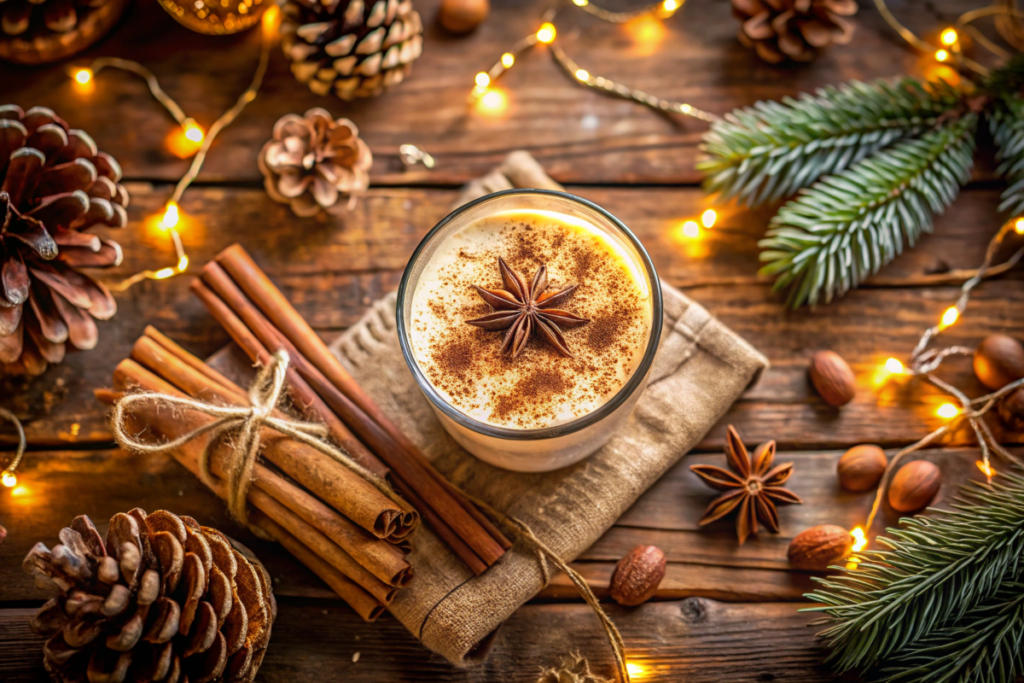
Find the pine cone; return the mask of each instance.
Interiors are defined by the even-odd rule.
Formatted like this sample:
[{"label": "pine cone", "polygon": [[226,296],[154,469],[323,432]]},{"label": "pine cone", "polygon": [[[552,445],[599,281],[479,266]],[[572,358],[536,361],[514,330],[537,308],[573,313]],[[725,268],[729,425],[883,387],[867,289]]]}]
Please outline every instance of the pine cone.
[{"label": "pine cone", "polygon": [[51,110],[37,106],[25,112],[15,105],[0,106],[0,374],[37,374],[63,359],[66,342],[79,349],[91,349],[97,344],[97,328],[93,319],[107,320],[117,312],[114,300],[105,286],[77,270],[82,267],[107,267],[119,265],[123,255],[118,244],[89,233],[90,228],[101,226],[120,228],[127,223],[128,193],[119,183],[122,170],[110,155],[98,151],[95,142],[83,131],[72,129]]},{"label": "pine cone", "polygon": [[193,519],[159,511],[149,515],[138,509],[112,517],[105,542],[87,516],[80,516],[58,534],[61,542],[51,550],[38,542],[23,562],[24,570],[35,575],[37,585],[56,593],[31,620],[32,629],[50,638],[44,647],[44,665],[55,682],[119,683],[124,680],[199,683],[214,681],[252,681],[263,659],[277,611],[268,576],[262,566],[244,557],[220,531],[201,526]]},{"label": "pine cone", "polygon": [[748,48],[753,48],[762,60],[773,64],[780,63],[788,59],[801,62],[811,61],[823,49],[832,44],[846,44],[851,40],[854,28],[853,23],[843,18],[856,14],[858,8],[855,0],[732,0],[733,14],[743,22],[738,35],[740,42]]},{"label": "pine cone", "polygon": [[411,71],[411,63],[420,56],[422,47],[422,24],[419,14],[413,10],[410,0],[287,0],[284,6],[281,31],[283,52],[293,62],[291,69],[296,78],[317,94],[326,95],[332,91],[343,100],[380,95],[386,88],[400,83]]},{"label": "pine cone", "polygon": [[128,0],[0,0],[0,58],[20,63],[33,64],[57,61],[86,48],[105,34],[116,22],[128,4]]},{"label": "pine cone", "polygon": [[[312,108],[302,117],[291,113],[278,120],[274,127],[273,138],[265,144],[258,158],[258,164],[265,177],[265,187],[269,195],[277,202],[290,204],[294,214],[301,216],[313,216],[323,209],[335,215],[352,206],[356,195],[367,189],[369,182],[368,171],[372,164],[372,154],[369,148],[359,137],[357,127],[348,119],[334,119],[330,113],[321,108]],[[340,201],[347,196],[348,202]]]}]

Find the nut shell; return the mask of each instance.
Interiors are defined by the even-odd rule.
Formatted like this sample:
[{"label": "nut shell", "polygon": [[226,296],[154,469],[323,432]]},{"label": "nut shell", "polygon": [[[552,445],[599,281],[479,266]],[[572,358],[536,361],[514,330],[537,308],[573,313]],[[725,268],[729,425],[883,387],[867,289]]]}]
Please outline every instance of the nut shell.
[{"label": "nut shell", "polygon": [[462,34],[469,33],[485,20],[489,13],[489,0],[443,0],[440,6],[438,14],[438,21],[445,30],[454,34]]},{"label": "nut shell", "polygon": [[652,545],[643,545],[635,547],[618,562],[610,583],[610,595],[617,603],[627,606],[635,606],[644,603],[653,596],[664,577],[666,570],[666,560],[662,550]]},{"label": "nut shell", "polygon": [[848,530],[838,526],[825,524],[812,527],[795,536],[788,547],[788,559],[795,568],[806,570],[824,570],[850,556],[852,548],[852,539]]},{"label": "nut shell", "polygon": [[1003,397],[998,404],[998,412],[1000,417],[1007,427],[1014,431],[1020,432],[1024,430],[1024,386],[1012,392],[1008,395]]},{"label": "nut shell", "polygon": [[888,493],[888,500],[893,509],[902,513],[912,513],[921,510],[927,506],[938,491],[941,484],[941,472],[935,464],[924,460],[917,460],[906,464],[897,471],[891,482]]},{"label": "nut shell", "polygon": [[820,351],[813,356],[809,370],[810,378],[816,390],[826,403],[834,407],[840,407],[852,401],[855,395],[855,376],[851,368],[841,356],[831,351]]},{"label": "nut shell", "polygon": [[1024,377],[1024,347],[1018,340],[1003,334],[994,334],[985,338],[979,345],[975,352],[973,364],[975,373],[979,380],[988,388],[992,390],[998,390],[1010,383]]},{"label": "nut shell", "polygon": [[848,450],[839,460],[837,464],[837,473],[840,485],[843,489],[853,492],[863,492],[871,490],[880,482],[888,463],[885,453],[878,445],[857,445]]}]

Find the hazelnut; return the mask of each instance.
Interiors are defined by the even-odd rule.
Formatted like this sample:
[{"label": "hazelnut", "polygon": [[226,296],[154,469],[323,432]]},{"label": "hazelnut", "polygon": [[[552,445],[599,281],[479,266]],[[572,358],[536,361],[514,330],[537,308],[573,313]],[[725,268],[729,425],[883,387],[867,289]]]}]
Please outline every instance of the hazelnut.
[{"label": "hazelnut", "polygon": [[849,531],[839,526],[826,524],[812,527],[795,536],[788,547],[788,557],[791,564],[798,569],[811,570],[824,570],[851,555],[852,541]]},{"label": "hazelnut", "polygon": [[1024,387],[1020,387],[1002,398],[998,404],[998,412],[1000,417],[1007,427],[1012,430],[1018,432],[1024,432]]},{"label": "hazelnut", "polygon": [[634,548],[618,562],[610,582],[610,595],[619,604],[627,606],[635,606],[645,602],[653,596],[664,577],[666,570],[666,561],[663,551],[655,546],[641,545]]},{"label": "hazelnut", "polygon": [[438,21],[445,30],[454,34],[464,34],[473,30],[487,18],[489,11],[489,0],[443,0],[439,8]]},{"label": "hazelnut", "polygon": [[820,351],[812,357],[809,373],[813,385],[825,402],[834,407],[840,407],[848,403],[855,397],[855,377],[853,371],[842,357],[831,351]]},{"label": "hazelnut", "polygon": [[856,492],[864,492],[873,489],[879,482],[884,473],[888,463],[887,458],[883,450],[875,445],[858,445],[848,450],[839,460],[837,464],[837,473],[841,487],[847,491]]},{"label": "hazelnut", "polygon": [[913,513],[925,508],[936,494],[941,484],[941,472],[935,464],[924,460],[917,460],[906,464],[897,471],[891,482],[888,493],[888,500],[893,509],[902,513]]},{"label": "hazelnut", "polygon": [[998,390],[1010,383],[1024,377],[1024,347],[1018,340],[1003,334],[994,334],[985,338],[976,349],[973,363],[976,376],[986,387],[992,390]]}]

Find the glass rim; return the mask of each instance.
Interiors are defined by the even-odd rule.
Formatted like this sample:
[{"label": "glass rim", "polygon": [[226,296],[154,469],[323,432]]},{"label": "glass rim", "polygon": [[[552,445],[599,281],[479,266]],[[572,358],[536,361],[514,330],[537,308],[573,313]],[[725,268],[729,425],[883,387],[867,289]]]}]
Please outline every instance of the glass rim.
[{"label": "glass rim", "polygon": [[[471,201],[455,209],[437,223],[424,237],[417,246],[406,265],[397,293],[396,314],[397,329],[402,354],[419,387],[434,406],[460,426],[484,435],[502,439],[522,441],[548,439],[575,433],[607,417],[622,405],[641,387],[652,365],[659,346],[663,324],[663,300],[659,276],[647,251],[635,234],[620,220],[605,209],[590,201],[567,192],[543,189],[508,189],[489,194]],[[447,402],[425,376],[412,351],[403,314],[411,274],[414,266],[426,247],[438,233],[463,214],[483,203],[514,195],[549,196],[581,205],[599,214],[619,230],[637,252],[650,280],[652,303],[652,318],[648,344],[643,357],[627,381],[615,395],[592,412],[568,422],[548,427],[529,429],[517,429],[492,425],[470,417]]]}]

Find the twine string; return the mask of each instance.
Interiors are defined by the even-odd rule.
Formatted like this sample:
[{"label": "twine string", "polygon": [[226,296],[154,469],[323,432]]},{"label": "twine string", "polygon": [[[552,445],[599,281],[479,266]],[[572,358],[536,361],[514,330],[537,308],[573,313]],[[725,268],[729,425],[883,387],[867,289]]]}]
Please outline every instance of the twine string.
[{"label": "twine string", "polygon": [[[233,446],[225,450],[224,461],[226,497],[230,515],[241,523],[248,524],[246,502],[260,448],[262,428],[267,427],[303,443],[328,456],[352,470],[397,502],[397,495],[385,481],[372,473],[344,452],[326,441],[328,430],[323,424],[280,418],[273,415],[283,391],[290,359],[286,351],[280,350],[274,354],[269,364],[262,366],[248,391],[250,406],[220,406],[193,399],[152,392],[129,393],[115,403],[112,419],[112,429],[116,442],[125,449],[138,453],[150,454],[169,453],[202,436],[210,435],[198,458],[200,480],[213,490],[220,490],[221,484],[211,470],[210,456],[214,447],[231,437]],[[145,403],[175,409],[193,410],[217,419],[173,439],[157,443],[145,441],[130,433],[127,426],[127,416],[133,407]]]}]

